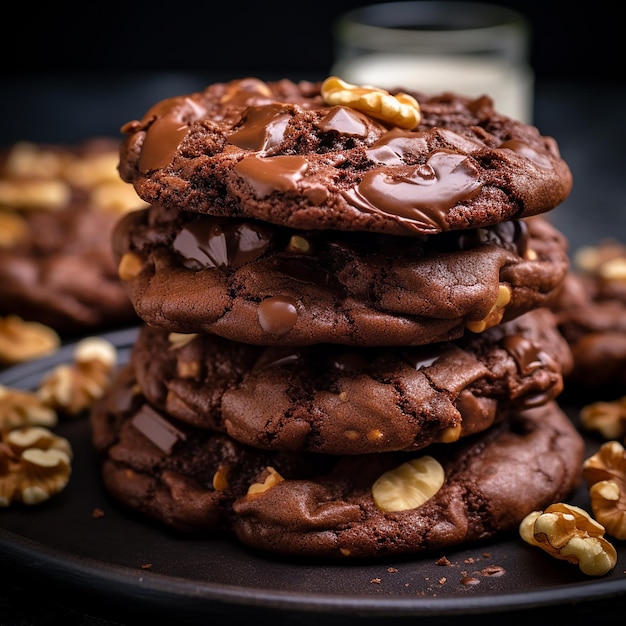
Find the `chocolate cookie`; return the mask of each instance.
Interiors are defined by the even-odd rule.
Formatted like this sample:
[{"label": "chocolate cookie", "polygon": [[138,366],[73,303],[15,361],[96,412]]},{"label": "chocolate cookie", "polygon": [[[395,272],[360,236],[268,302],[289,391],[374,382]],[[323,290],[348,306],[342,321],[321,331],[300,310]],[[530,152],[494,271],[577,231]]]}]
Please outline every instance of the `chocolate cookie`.
[{"label": "chocolate cookie", "polygon": [[[579,485],[584,454],[584,442],[570,420],[554,402],[515,414],[482,433],[450,445],[431,446],[417,454],[391,453],[340,458],[328,473],[303,480],[274,475],[265,489],[261,487],[234,501],[232,526],[240,542],[257,549],[285,555],[346,558],[381,557],[440,549],[494,537],[517,529],[525,515],[565,498]],[[417,507],[412,496],[414,487],[431,497]],[[264,474],[256,482],[263,484]]]},{"label": "chocolate cookie", "polygon": [[336,231],[299,231],[254,221],[202,216],[192,212],[153,207],[124,216],[115,229],[113,244],[122,280],[140,317],[149,324],[180,333],[209,332],[237,341],[262,345],[304,346],[323,342],[367,346],[417,345],[459,338],[468,328],[477,332],[547,304],[569,268],[566,239],[541,216],[513,221],[486,228],[410,237]]},{"label": "chocolate cookie", "polygon": [[[156,411],[143,398],[134,382],[132,368],[127,367],[91,413],[94,446],[102,456],[102,476],[106,491],[126,508],[183,534],[226,534],[250,547],[276,554],[336,558],[382,557],[446,548],[472,541],[484,540],[516,529],[525,515],[566,497],[579,484],[584,450],[583,440],[565,414],[553,403],[512,415],[481,433],[452,444],[430,446],[419,453],[383,453],[374,455],[334,456],[309,453],[269,453],[243,446],[226,435],[192,427]],[[413,479],[419,492],[432,496],[423,503],[411,499]]]},{"label": "chocolate cookie", "polygon": [[626,386],[626,245],[616,241],[604,241],[584,248],[575,253],[572,271],[568,273],[558,296],[553,302],[552,307],[557,317],[559,328],[571,347],[574,359],[574,366],[567,379],[586,386]]},{"label": "chocolate cookie", "polygon": [[132,367],[126,365],[119,373],[111,386],[89,414],[93,445],[101,460],[103,484],[108,493],[127,508],[181,533],[198,535],[229,531],[230,509],[235,498],[246,493],[250,484],[268,465],[281,468],[285,475],[301,477],[310,475],[315,467],[326,467],[322,456],[269,453],[247,448],[226,436],[206,429],[196,429],[156,411],[143,397],[136,383]]},{"label": "chocolate cookie", "polygon": [[412,348],[358,348],[328,344],[296,348],[262,347],[228,340],[212,334],[179,335],[144,325],[130,355],[140,388],[151,403],[173,417],[196,426],[220,431],[247,445],[268,450],[302,450],[330,454],[361,454],[422,448],[434,442],[451,442],[483,430],[513,409],[534,407],[555,398],[562,391],[562,375],[572,367],[569,347],[556,328],[554,318],[547,309],[538,309],[507,323],[457,341]]},{"label": "chocolate cookie", "polygon": [[117,170],[119,142],[108,138],[88,141],[78,146],[40,145],[25,142],[12,145],[0,157],[0,315],[14,314],[26,320],[42,323],[64,334],[79,335],[137,322],[136,314],[119,280],[111,249],[111,236],[114,224],[121,214],[144,205],[131,186],[120,180]]},{"label": "chocolate cookie", "polygon": [[357,230],[399,235],[412,235],[487,226],[548,211],[559,205],[570,193],[573,178],[553,138],[540,135],[538,129],[497,113],[490,98],[472,99],[449,93],[430,97],[420,93],[392,94],[375,88],[352,86],[332,76],[323,83],[281,81],[265,82],[251,78],[209,85],[204,91],[163,100],[147,111],[141,120],[127,122],[122,129],[125,134],[121,152],[120,173],[148,203],[214,215],[257,219],[297,229]]}]

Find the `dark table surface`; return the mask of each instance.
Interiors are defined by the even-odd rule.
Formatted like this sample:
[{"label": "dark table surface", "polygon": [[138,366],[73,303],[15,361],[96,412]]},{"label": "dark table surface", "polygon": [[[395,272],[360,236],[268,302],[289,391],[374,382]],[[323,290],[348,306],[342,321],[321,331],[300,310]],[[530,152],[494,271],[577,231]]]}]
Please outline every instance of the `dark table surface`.
[{"label": "dark table surface", "polygon": [[[544,134],[555,136],[574,176],[574,188],[569,198],[551,213],[551,219],[569,238],[571,251],[611,236],[626,241],[625,169],[626,121],[623,114],[626,94],[626,84],[566,83],[536,85],[534,122]],[[187,75],[155,75],[119,77],[101,76],[80,77],[13,77],[5,81],[5,94],[11,95],[0,100],[0,145],[23,139],[38,141],[73,141],[100,134],[116,134],[123,122],[140,117],[147,108],[160,99],[200,88],[206,83],[228,77]],[[54,624],[90,626],[131,626],[147,619],[153,624],[185,623],[185,616],[178,619],[134,607],[123,601],[116,603],[95,595],[82,593],[66,581],[61,584],[38,575],[32,563],[21,566],[0,554],[0,626],[22,626]],[[323,620],[329,624],[418,623],[441,626],[458,622],[484,624],[507,623],[511,625],[559,621],[566,624],[585,624],[622,614],[626,605],[626,592],[596,597],[572,598],[564,603],[498,609],[487,613],[469,610],[466,615],[421,616],[368,616],[366,612],[351,615],[288,610],[264,611],[251,609],[244,617],[258,624],[309,624]],[[201,621],[207,623],[229,618],[228,610],[201,615]],[[626,577],[626,563],[618,562],[616,569],[619,575]]]}]

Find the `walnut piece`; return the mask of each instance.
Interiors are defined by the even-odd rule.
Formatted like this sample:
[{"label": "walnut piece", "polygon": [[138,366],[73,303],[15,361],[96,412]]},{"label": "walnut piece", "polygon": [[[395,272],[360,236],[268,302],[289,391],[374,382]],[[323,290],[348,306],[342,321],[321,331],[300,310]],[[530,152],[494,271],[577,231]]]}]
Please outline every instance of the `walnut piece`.
[{"label": "walnut piece", "polygon": [[28,322],[16,315],[8,315],[0,318],[0,365],[13,365],[30,359],[37,358],[51,354],[59,348],[61,343],[60,338],[56,331],[46,325],[36,322]]},{"label": "walnut piece", "polygon": [[168,336],[168,340],[171,345],[169,349],[174,350],[181,348],[190,343],[199,335],[196,333],[184,333],[170,332]]},{"label": "walnut piece", "polygon": [[348,83],[335,76],[331,76],[324,81],[321,87],[321,94],[325,104],[344,106],[360,111],[372,117],[405,129],[411,129],[417,127],[421,119],[421,111],[418,103],[412,96],[402,93],[391,95],[388,91],[370,86],[359,86]]},{"label": "walnut piece", "polygon": [[626,449],[617,441],[610,441],[603,444],[595,454],[585,460],[583,467],[583,476],[588,484],[591,501],[591,507],[595,517],[605,528],[608,534],[620,540],[626,539]]},{"label": "walnut piece", "polygon": [[42,402],[35,393],[11,388],[0,385],[0,430],[8,430],[28,426],[41,426],[51,428],[56,426],[58,422],[58,417],[56,412]]},{"label": "walnut piece", "polygon": [[608,402],[604,401],[599,401],[583,406],[579,413],[582,427],[590,431],[597,431],[607,440],[621,439],[626,436],[626,395],[616,400]]},{"label": "walnut piece", "polygon": [[466,327],[471,331],[476,333],[480,333],[500,323],[503,318],[506,306],[511,300],[511,289],[506,285],[500,284],[498,288],[498,292],[496,300],[485,318],[477,321],[470,321],[466,323]]},{"label": "walnut piece", "polygon": [[118,266],[118,276],[123,281],[130,281],[137,277],[141,272],[144,266],[144,260],[138,255],[131,252],[123,254]]},{"label": "walnut piece", "polygon": [[311,254],[311,244],[309,240],[304,237],[300,235],[292,235],[288,244],[287,249],[288,252],[302,254]]},{"label": "walnut piece", "polygon": [[257,495],[261,493],[264,493],[284,480],[284,479],[272,466],[267,466],[260,478],[263,481],[254,483],[248,488],[247,495]]},{"label": "walnut piece", "polygon": [[605,528],[581,508],[563,503],[554,503],[542,511],[533,511],[520,522],[519,533],[522,539],[529,544],[541,548],[553,557],[578,565],[582,573],[593,576],[602,576],[614,568],[617,562],[617,553],[613,545],[604,538]]},{"label": "walnut piece", "polygon": [[229,488],[229,483],[228,476],[231,468],[226,464],[221,464],[218,468],[213,477],[213,481],[212,482],[213,486],[216,491],[221,491],[225,490]]},{"label": "walnut piece", "polygon": [[420,506],[438,492],[445,480],[445,473],[443,468],[437,460],[431,456],[425,455],[402,464],[397,467],[382,474],[372,485],[371,491],[374,502],[379,509],[390,512],[414,509]]},{"label": "walnut piece", "polygon": [[104,338],[90,337],[79,342],[76,346],[73,356],[73,364],[60,364],[48,373],[42,380],[37,390],[37,395],[42,402],[62,415],[69,417],[75,417],[92,407],[95,401],[100,398],[110,385],[117,361],[117,354],[114,346]]},{"label": "walnut piece", "polygon": [[72,448],[67,440],[54,434],[45,427],[26,427],[0,433],[0,507],[6,507],[17,502],[29,505],[34,505],[45,501],[65,488],[69,481],[71,470]]}]

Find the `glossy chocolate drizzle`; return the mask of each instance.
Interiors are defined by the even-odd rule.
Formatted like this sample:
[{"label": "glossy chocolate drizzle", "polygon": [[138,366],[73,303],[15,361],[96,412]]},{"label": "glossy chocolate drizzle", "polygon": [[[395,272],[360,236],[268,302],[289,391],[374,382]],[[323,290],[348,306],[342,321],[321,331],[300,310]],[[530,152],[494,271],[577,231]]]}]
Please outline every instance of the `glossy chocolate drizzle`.
[{"label": "glossy chocolate drizzle", "polygon": [[[338,106],[324,107],[321,101],[312,100],[304,105],[314,113],[318,111],[319,118],[314,124],[322,134],[356,137],[374,142],[365,151],[373,167],[367,170],[355,186],[342,192],[345,202],[360,211],[383,214],[405,225],[409,231],[432,233],[448,230],[447,215],[453,207],[473,199],[482,189],[479,171],[471,155],[485,148],[484,143],[443,128],[431,128],[421,131],[408,131],[394,127],[386,128],[378,121],[348,107]],[[316,192],[312,200],[307,193],[316,181],[308,180],[309,168],[321,152],[310,155],[280,154],[281,145],[298,105],[278,101],[268,85],[257,80],[244,79],[230,82],[222,104],[233,118],[231,131],[224,131],[225,138],[232,148],[244,151],[233,170],[250,185],[256,198],[263,199],[275,192],[300,191],[314,204],[325,201],[326,195]],[[201,104],[202,93],[189,96],[167,99],[151,108],[141,122],[121,130],[147,129],[138,165],[141,172],[165,167],[170,164],[179,146],[193,123],[208,115],[206,107]],[[548,158],[517,139],[504,142],[498,149],[515,152],[542,168],[553,167]],[[438,149],[429,149],[429,138],[438,138]]]},{"label": "glossy chocolate drizzle", "polygon": [[192,269],[200,269],[206,267],[228,267],[235,268],[240,267],[259,258],[271,243],[273,235],[272,228],[263,224],[248,222],[241,222],[230,220],[220,220],[213,218],[201,217],[186,224],[180,231],[173,242],[173,248],[186,259],[185,265]]},{"label": "glossy chocolate drizzle", "polygon": [[383,213],[394,216],[400,220],[418,223],[422,231],[437,232],[448,229],[446,213],[459,202],[471,199],[479,193],[482,187],[475,169],[471,168],[467,156],[442,150],[431,153],[425,165],[399,165],[392,167],[376,168],[367,172],[358,186],[344,194],[347,201],[361,210]]},{"label": "glossy chocolate drizzle", "polygon": [[144,117],[144,120],[153,120],[146,134],[139,161],[139,170],[144,173],[150,170],[166,167],[171,161],[178,147],[188,131],[189,125],[206,114],[206,109],[195,100],[189,97],[178,97],[165,100],[152,107]]}]

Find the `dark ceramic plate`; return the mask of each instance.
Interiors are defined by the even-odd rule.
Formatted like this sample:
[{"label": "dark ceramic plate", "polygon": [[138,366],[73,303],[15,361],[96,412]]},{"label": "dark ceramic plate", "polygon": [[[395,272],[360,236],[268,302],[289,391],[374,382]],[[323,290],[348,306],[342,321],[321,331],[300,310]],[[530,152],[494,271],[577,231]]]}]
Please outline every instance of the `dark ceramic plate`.
[{"label": "dark ceramic plate", "polygon": [[[42,579],[76,595],[180,621],[206,620],[207,615],[257,619],[272,615],[280,624],[281,615],[315,617],[327,623],[350,616],[405,618],[483,614],[614,598],[626,592],[626,545],[617,541],[618,565],[603,578],[585,577],[576,566],[556,559],[522,542],[516,534],[496,541],[400,560],[352,563],[310,562],[270,558],[250,551],[226,539],[192,540],[178,537],[119,508],[100,487],[98,464],[91,448],[88,421],[84,418],[62,422],[54,431],[70,440],[75,454],[72,477],[65,491],[40,506],[0,508],[0,558],[3,568],[9,565],[30,577]],[[58,363],[71,360],[73,345],[67,345],[54,356],[23,364],[0,373],[0,384],[23,389],[35,389],[43,374]],[[126,361],[137,329],[128,329],[104,335],[118,347],[120,363]],[[586,489],[582,488],[570,501],[589,510]],[[589,455],[598,448],[599,441],[587,440]],[[563,406],[575,420],[576,406]],[[92,514],[97,508],[105,513],[99,517]]]}]

